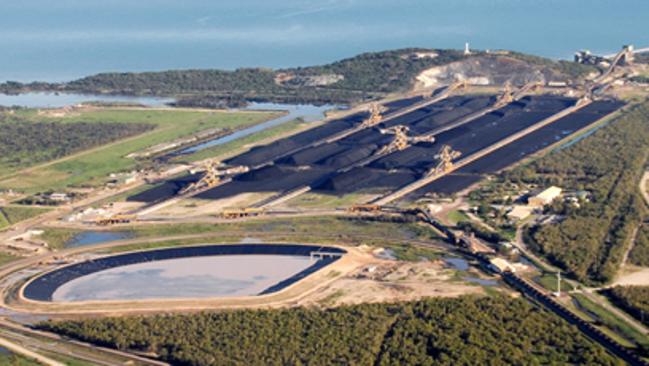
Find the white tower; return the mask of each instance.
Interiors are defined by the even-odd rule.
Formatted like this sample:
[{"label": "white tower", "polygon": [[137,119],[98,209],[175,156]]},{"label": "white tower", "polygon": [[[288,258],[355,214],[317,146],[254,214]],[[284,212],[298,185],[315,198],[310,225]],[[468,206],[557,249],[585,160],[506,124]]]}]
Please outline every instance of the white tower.
[{"label": "white tower", "polygon": [[464,55],[470,55],[471,53],[469,45],[468,41],[467,43],[466,41],[464,51]]},{"label": "white tower", "polygon": [[560,272],[561,271],[557,272],[557,290],[554,295],[557,297],[560,297],[561,295],[561,277]]}]

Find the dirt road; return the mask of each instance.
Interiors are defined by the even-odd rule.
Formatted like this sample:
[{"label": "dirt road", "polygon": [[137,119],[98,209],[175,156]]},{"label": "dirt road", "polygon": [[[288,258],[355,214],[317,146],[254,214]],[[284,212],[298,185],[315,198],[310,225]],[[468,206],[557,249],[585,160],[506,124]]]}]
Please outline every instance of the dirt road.
[{"label": "dirt road", "polygon": [[36,361],[42,364],[50,366],[65,366],[65,364],[59,362],[41,355],[37,353],[33,352],[22,346],[15,343],[9,341],[3,338],[0,338],[0,346],[27,357]]},{"label": "dirt road", "polygon": [[645,267],[637,267],[637,270],[620,275],[613,284],[612,286],[622,285],[626,286],[628,285],[645,286],[649,286],[649,268]]},{"label": "dirt road", "polygon": [[641,180],[639,185],[640,191],[644,198],[648,206],[649,204],[649,186],[647,185],[649,181],[649,171],[646,171],[643,176]]}]

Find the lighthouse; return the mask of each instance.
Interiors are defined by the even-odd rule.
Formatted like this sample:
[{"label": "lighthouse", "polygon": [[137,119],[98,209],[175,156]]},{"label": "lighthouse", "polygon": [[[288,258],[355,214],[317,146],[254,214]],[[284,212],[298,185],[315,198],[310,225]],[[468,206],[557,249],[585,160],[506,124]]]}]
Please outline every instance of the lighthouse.
[{"label": "lighthouse", "polygon": [[470,55],[471,53],[470,49],[469,44],[468,42],[465,42],[464,53],[464,55]]}]

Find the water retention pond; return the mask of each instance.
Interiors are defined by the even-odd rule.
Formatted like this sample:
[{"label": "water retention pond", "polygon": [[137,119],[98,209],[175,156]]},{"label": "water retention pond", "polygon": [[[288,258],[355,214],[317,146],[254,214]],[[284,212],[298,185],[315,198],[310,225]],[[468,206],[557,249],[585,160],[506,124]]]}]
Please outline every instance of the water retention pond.
[{"label": "water retention pond", "polygon": [[[311,245],[285,244],[225,244],[162,249],[130,253],[105,257],[73,264],[44,274],[29,282],[23,290],[24,297],[30,300],[64,302],[102,300],[133,300],[175,298],[199,298],[260,295],[276,292],[339,259],[346,252],[340,248]],[[336,254],[316,259],[311,254],[320,252]]]}]

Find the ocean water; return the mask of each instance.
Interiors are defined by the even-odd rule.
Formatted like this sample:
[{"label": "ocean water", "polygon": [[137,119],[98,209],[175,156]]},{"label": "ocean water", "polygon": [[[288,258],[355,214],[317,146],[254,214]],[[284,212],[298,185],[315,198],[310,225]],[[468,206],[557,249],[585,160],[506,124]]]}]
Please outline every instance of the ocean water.
[{"label": "ocean water", "polygon": [[138,71],[193,68],[282,67],[325,63],[362,52],[407,47],[463,48],[465,41],[480,49],[511,49],[556,58],[571,58],[574,51],[584,48],[603,53],[613,53],[626,43],[649,47],[649,28],[645,19],[649,11],[649,0],[408,0],[400,1],[374,0],[252,0],[226,1],[194,0],[177,1],[167,0],[132,1],[128,0],[89,1],[85,0],[27,0],[22,1],[0,1],[0,81],[61,81],[105,71]]}]

